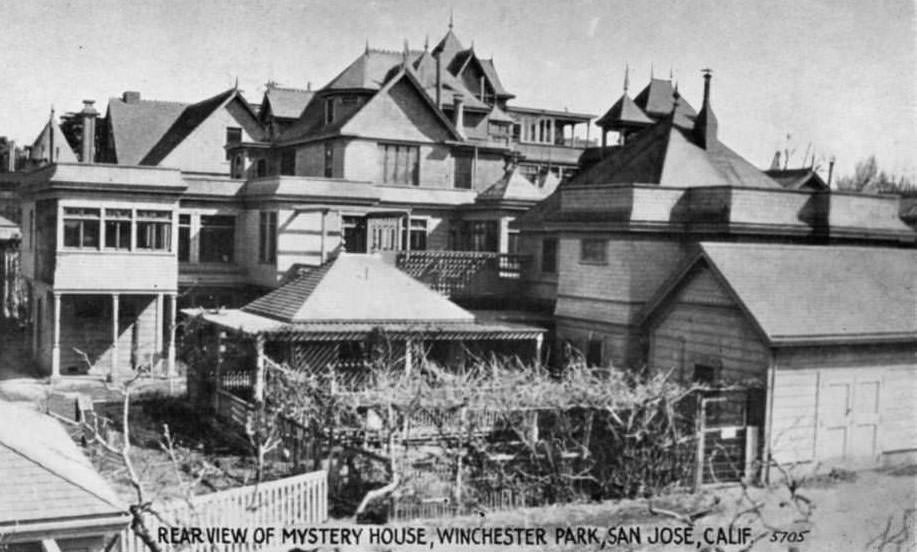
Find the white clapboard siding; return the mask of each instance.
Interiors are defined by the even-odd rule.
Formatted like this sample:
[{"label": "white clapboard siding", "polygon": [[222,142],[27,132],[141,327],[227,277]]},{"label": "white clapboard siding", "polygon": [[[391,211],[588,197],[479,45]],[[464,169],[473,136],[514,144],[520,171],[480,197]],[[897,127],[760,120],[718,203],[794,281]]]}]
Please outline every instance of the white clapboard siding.
[{"label": "white clapboard siding", "polygon": [[881,415],[880,440],[883,452],[891,452],[917,449],[917,385],[917,364],[886,369],[883,390],[885,395],[882,400]]},{"label": "white clapboard siding", "polygon": [[815,446],[817,417],[818,371],[813,369],[792,370],[777,370],[775,374],[771,418],[771,431],[770,446],[773,459],[779,463],[795,463],[815,460]]}]

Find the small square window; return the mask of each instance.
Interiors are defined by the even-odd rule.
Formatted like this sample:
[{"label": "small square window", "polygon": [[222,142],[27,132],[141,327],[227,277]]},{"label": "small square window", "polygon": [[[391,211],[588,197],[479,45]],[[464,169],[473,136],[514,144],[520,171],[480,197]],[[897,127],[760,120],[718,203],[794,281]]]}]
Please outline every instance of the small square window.
[{"label": "small square window", "polygon": [[607,240],[599,239],[583,239],[581,242],[580,260],[582,263],[597,264],[607,264]]}]

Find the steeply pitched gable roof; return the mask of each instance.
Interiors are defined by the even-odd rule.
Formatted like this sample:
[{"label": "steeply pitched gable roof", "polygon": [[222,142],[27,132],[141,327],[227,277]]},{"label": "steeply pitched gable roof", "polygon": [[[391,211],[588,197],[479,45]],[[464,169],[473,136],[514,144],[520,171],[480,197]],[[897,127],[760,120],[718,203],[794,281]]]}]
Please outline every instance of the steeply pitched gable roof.
[{"label": "steeply pitched gable roof", "polygon": [[433,49],[433,55],[440,55],[443,66],[445,68],[450,66],[457,55],[466,50],[451,28],[447,33]]},{"label": "steeply pitched gable roof", "polygon": [[479,59],[480,64],[483,71],[494,88],[495,94],[499,97],[510,98],[515,96],[507,91],[500,80],[492,59]]},{"label": "steeply pitched gable roof", "polygon": [[127,102],[120,98],[110,98],[107,115],[110,126],[117,164],[138,165],[178,118],[188,105],[183,103],[147,100]]},{"label": "steeply pitched gable roof", "polygon": [[700,257],[693,261],[680,280],[662,292],[650,305],[650,317],[665,305],[666,298],[676,292],[681,282],[691,277],[693,266],[705,262],[754,322],[769,343],[787,345],[832,342],[840,343],[875,342],[891,339],[917,343],[917,257],[911,249],[865,247],[744,244],[703,242]]},{"label": "steeply pitched gable roof", "polygon": [[[675,90],[670,80],[651,79],[650,83],[633,99],[636,104],[644,113],[652,117],[664,117],[670,114],[675,100]],[[679,96],[675,113],[675,124],[683,128],[692,128],[694,119],[698,113],[684,98]]]},{"label": "steeply pitched gable roof", "polygon": [[[403,52],[373,49],[368,49],[359,56],[346,68],[325,86],[321,91],[340,90],[379,90],[392,75],[392,70],[404,62],[405,56]],[[410,64],[416,61],[424,52],[415,50],[407,52],[407,59]]]},{"label": "steeply pitched gable roof", "polygon": [[194,130],[227,101],[239,92],[235,89],[230,89],[217,95],[186,107],[165,133],[139,163],[143,165],[157,165],[176,147],[190,135]]},{"label": "steeply pitched gable roof", "polygon": [[338,322],[407,321],[419,323],[441,321],[474,321],[474,316],[376,255],[341,253],[334,259],[243,307],[242,311],[289,323],[324,322]]},{"label": "steeply pitched gable roof", "polygon": [[51,153],[50,149],[53,143],[54,151],[54,162],[77,162],[77,157],[73,149],[60,128],[56,120],[49,120],[43,128],[33,143],[30,154],[30,160],[51,160]]},{"label": "steeply pitched gable roof", "polygon": [[2,487],[0,494],[0,533],[4,532],[3,527],[31,522],[118,515],[127,511],[109,486],[96,471],[57,421],[48,416],[22,406],[0,401],[0,468]]},{"label": "steeply pitched gable roof", "polygon": [[294,119],[299,118],[314,95],[312,91],[271,86],[265,92],[262,104],[262,110],[270,108],[270,112],[274,117],[284,119]]}]

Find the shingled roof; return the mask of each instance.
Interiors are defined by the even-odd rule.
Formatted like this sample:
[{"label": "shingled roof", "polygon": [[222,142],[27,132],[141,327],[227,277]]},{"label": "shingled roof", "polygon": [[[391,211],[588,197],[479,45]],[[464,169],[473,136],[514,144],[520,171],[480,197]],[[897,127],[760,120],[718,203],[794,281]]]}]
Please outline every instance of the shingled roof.
[{"label": "shingled roof", "polygon": [[677,101],[677,107],[675,111],[675,124],[683,128],[692,128],[697,112],[681,95],[676,98],[676,91],[670,80],[656,79],[651,79],[649,84],[634,98],[634,102],[643,112],[651,117],[656,118],[668,116],[672,111],[673,104]]},{"label": "shingled roof", "polygon": [[110,98],[107,116],[112,134],[116,163],[127,165],[138,165],[165,133],[171,127],[188,105],[183,103],[147,100],[138,99],[128,102],[120,98]]},{"label": "shingled roof", "polygon": [[387,262],[377,255],[340,253],[336,258],[244,306],[241,311],[289,323],[342,322],[401,322],[420,323],[443,322],[473,322],[474,316]]},{"label": "shingled roof", "polygon": [[294,119],[299,118],[314,95],[314,91],[270,86],[265,92],[262,104],[262,109],[269,108],[274,117],[284,119]]},{"label": "shingled roof", "polygon": [[695,143],[692,132],[674,125],[671,115],[644,130],[636,137],[577,175],[569,182],[569,186],[604,184],[610,185],[655,184],[662,186],[684,188],[704,186],[730,186],[760,188],[780,188],[778,184],[749,162],[719,141],[709,145],[706,149]]},{"label": "shingled roof", "polygon": [[773,245],[703,242],[699,256],[687,267],[682,276],[651,303],[648,312],[650,316],[664,305],[665,299],[677,290],[683,281],[690,279],[694,268],[701,263],[709,267],[759,329],[771,345],[873,342],[892,340],[917,343],[917,257],[912,249],[840,246]]},{"label": "shingled roof", "polygon": [[0,400],[0,468],[2,487],[0,494],[0,534],[13,530],[26,530],[30,522],[87,520],[90,524],[93,518],[122,516],[126,510],[110,487],[95,470],[60,424],[51,417],[25,407]]},{"label": "shingled roof", "polygon": [[634,101],[625,92],[601,118],[596,121],[596,125],[601,128],[610,127],[621,124],[626,125],[651,125],[653,122]]},{"label": "shingled roof", "polygon": [[496,182],[481,192],[476,198],[475,202],[521,201],[526,202],[537,202],[544,198],[545,194],[534,184],[521,174],[517,166],[506,171],[504,175]]},{"label": "shingled roof", "polygon": [[77,158],[72,147],[66,138],[56,121],[52,119],[48,121],[33,143],[30,152],[30,158],[35,161],[44,160],[50,160],[52,143],[55,150],[54,157],[54,162],[68,162],[73,163],[77,162]]},{"label": "shingled roof", "polygon": [[233,88],[197,103],[186,106],[179,116],[145,156],[139,162],[143,165],[157,165],[215,111],[239,91]]}]

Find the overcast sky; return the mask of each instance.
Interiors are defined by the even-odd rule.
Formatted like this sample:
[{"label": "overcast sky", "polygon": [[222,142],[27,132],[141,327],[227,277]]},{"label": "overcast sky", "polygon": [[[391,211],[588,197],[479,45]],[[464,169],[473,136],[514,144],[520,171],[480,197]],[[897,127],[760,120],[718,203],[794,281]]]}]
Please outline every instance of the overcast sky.
[{"label": "overcast sky", "polygon": [[841,174],[851,171],[856,160],[875,153],[883,169],[914,176],[917,171],[917,36],[913,0],[858,0],[602,1],[461,0],[441,4],[422,0],[355,1],[297,0],[192,1],[117,0],[102,1],[0,0],[0,133],[25,143],[33,141],[53,104],[59,113],[79,109],[83,98],[96,99],[102,112],[107,98],[138,89],[144,98],[196,102],[231,87],[236,76],[249,101],[259,101],[266,80],[299,87],[324,85],[362,52],[367,39],[372,47],[400,50],[407,39],[412,48],[421,48],[427,34],[434,45],[447,30],[450,8],[454,9],[456,35],[483,57],[493,57],[504,86],[517,95],[514,104],[582,111],[600,115],[620,96],[625,63],[630,65],[632,96],[647,83],[652,65],[658,78],[673,72],[684,96],[699,109],[702,86],[700,68],[714,69],[712,97],[722,140],[757,164],[768,165],[775,149],[790,146],[798,164],[809,146],[823,159],[835,154]]}]

